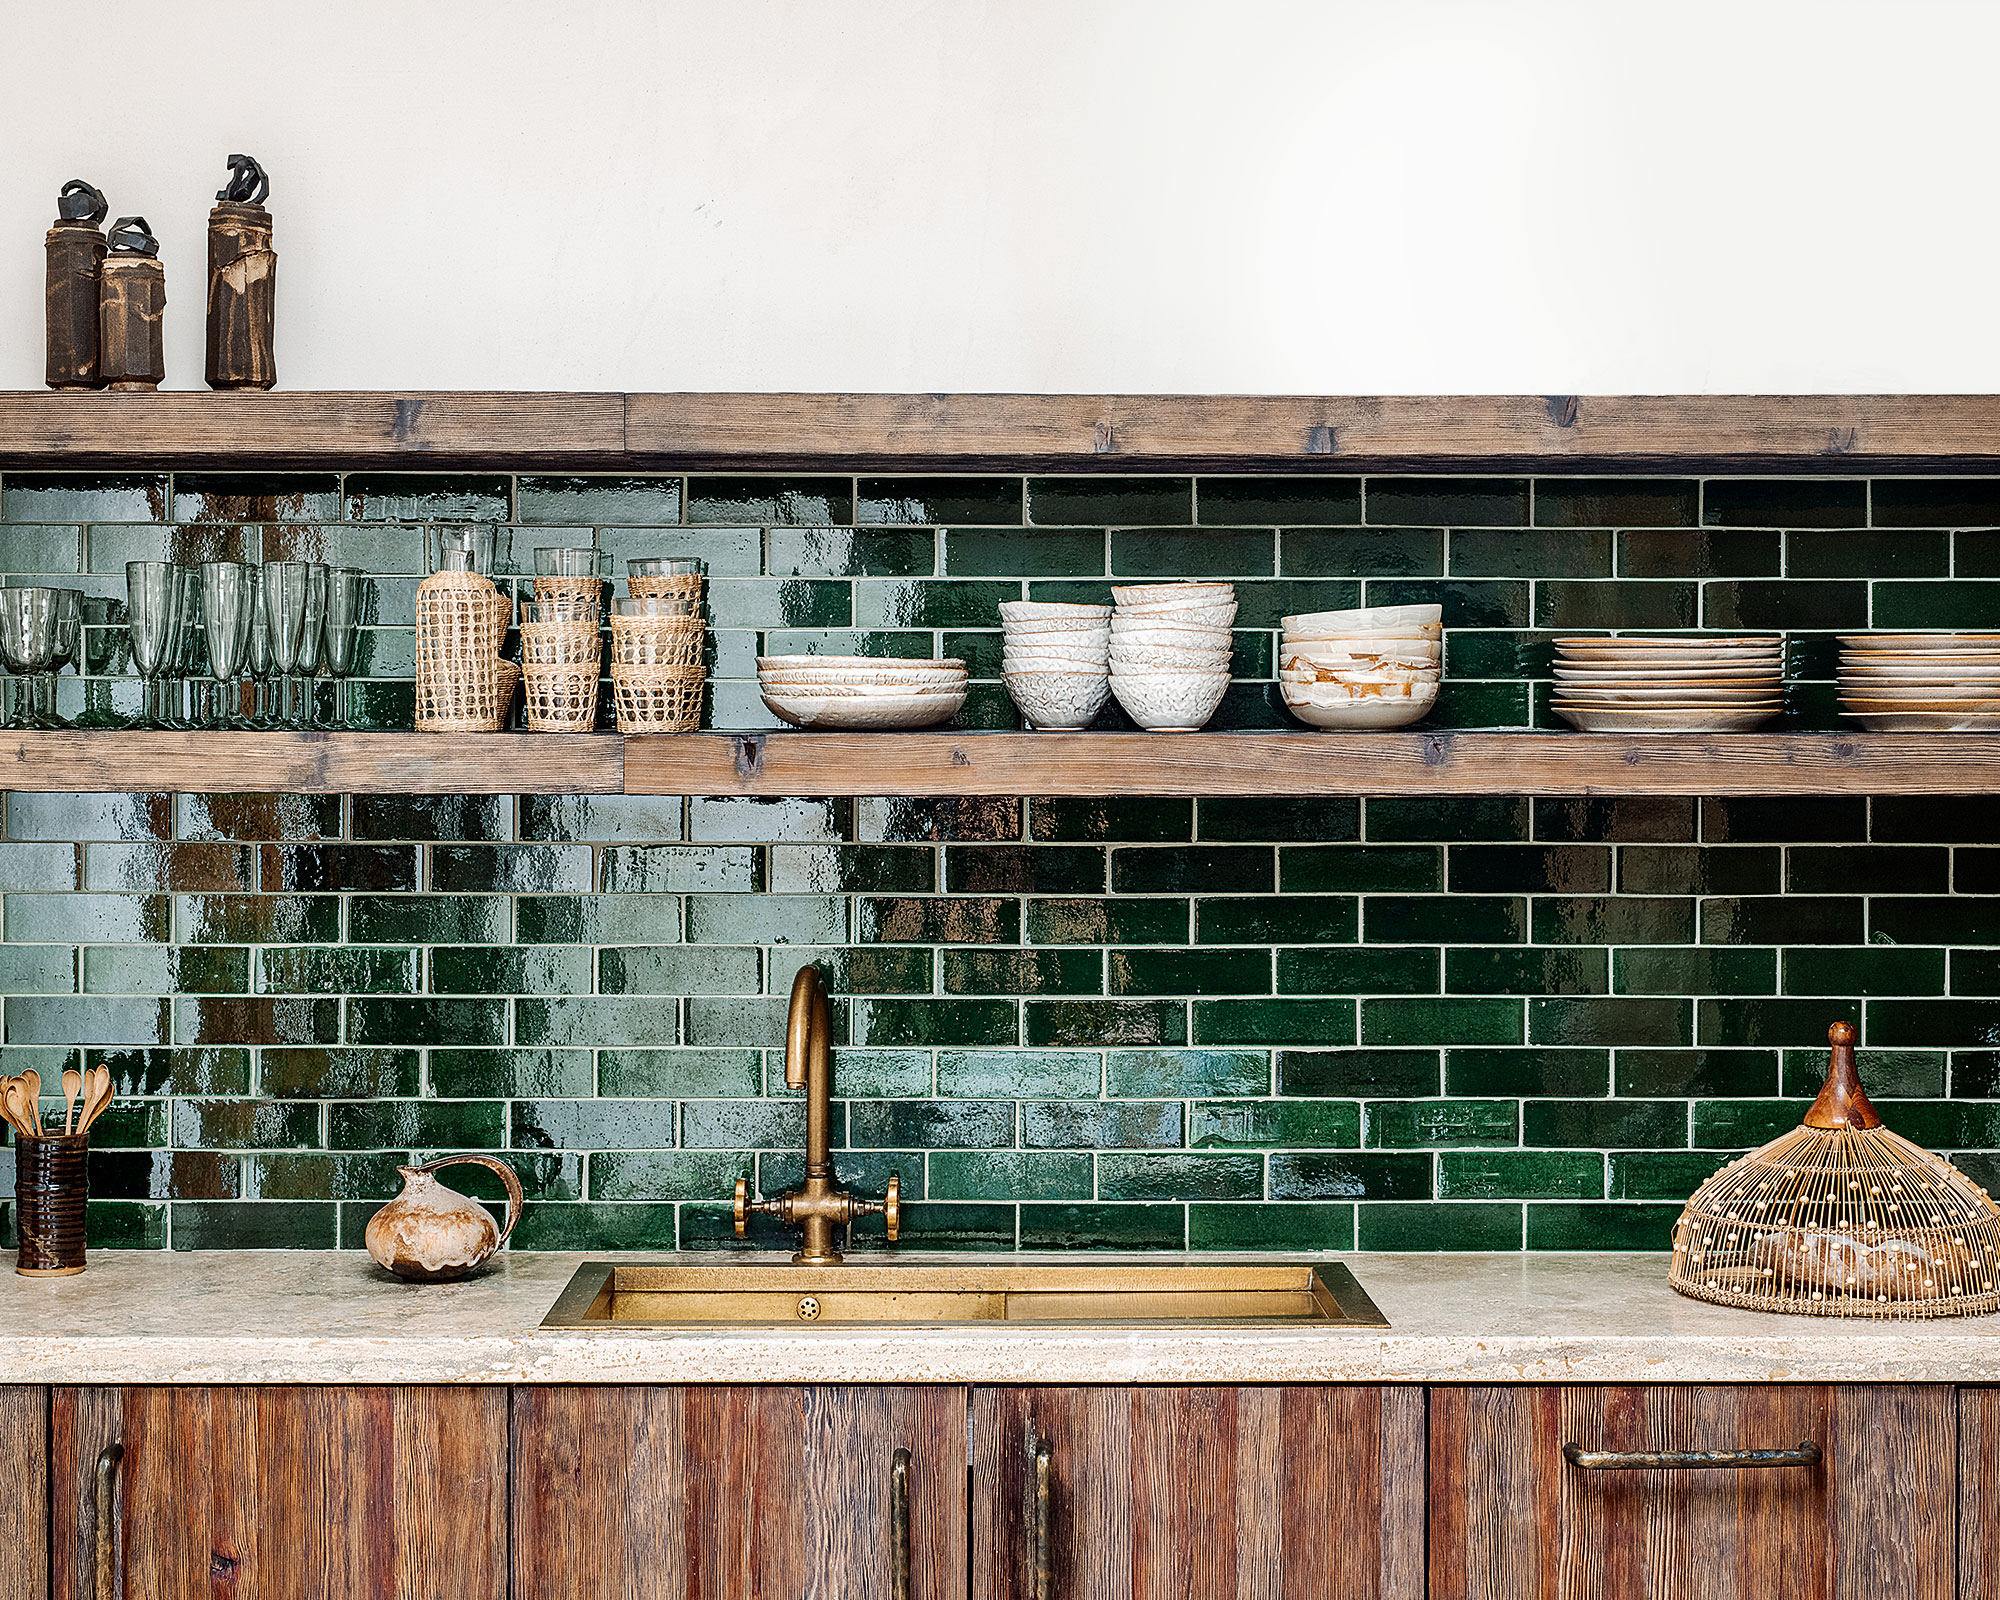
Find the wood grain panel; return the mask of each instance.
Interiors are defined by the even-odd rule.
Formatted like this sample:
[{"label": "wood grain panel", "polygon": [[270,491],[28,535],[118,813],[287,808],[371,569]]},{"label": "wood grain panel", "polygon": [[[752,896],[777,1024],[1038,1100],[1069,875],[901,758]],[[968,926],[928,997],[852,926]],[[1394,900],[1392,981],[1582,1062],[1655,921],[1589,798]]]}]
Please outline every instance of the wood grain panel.
[{"label": "wood grain panel", "polygon": [[2000,1388],[1968,1388],[1958,1391],[1958,1600],[2000,1600]]},{"label": "wood grain panel", "polygon": [[1316,794],[1368,796],[1521,793],[1543,795],[1932,794],[2000,792],[2000,735],[1751,734],[1718,736],[1539,733],[1224,733],[1175,736],[1113,733],[852,733],[640,735],[627,741],[624,774],[629,793],[724,795],[1075,795],[1079,796]]},{"label": "wood grain panel", "polygon": [[619,793],[623,787],[623,741],[614,735],[219,732],[8,731],[0,734],[0,790],[65,792],[444,793]]},{"label": "wood grain panel", "polygon": [[[1430,1596],[1435,1600],[1851,1600],[1893,1595],[1902,1600],[1949,1600],[1955,1591],[1956,1530],[1951,1491],[1957,1423],[1954,1392],[1937,1386],[1774,1386],[1442,1388],[1432,1391],[1430,1413]],[[1563,1444],[1614,1450],[1786,1448],[1805,1438],[1818,1443],[1825,1457],[1817,1467],[1746,1470],[1583,1472],[1563,1460]]]},{"label": "wood grain panel", "polygon": [[896,1447],[911,1450],[912,1594],[920,1600],[960,1600],[965,1590],[965,1392],[951,1388],[734,1386],[537,1388],[517,1389],[514,1404],[515,1499],[513,1511],[515,1594],[542,1600],[743,1600],[814,1595],[829,1600],[887,1600],[890,1594],[889,1469]]},{"label": "wood grain panel", "polygon": [[506,1593],[506,1391],[492,1388],[272,1387],[58,1389],[53,1404],[55,1593],[63,1600],[91,1600],[95,1461],[106,1443],[123,1443],[118,1502],[121,1593],[156,1600],[502,1600]]},{"label": "wood grain panel", "polygon": [[0,1543],[0,1594],[15,1600],[46,1600],[49,1591],[48,1390],[38,1387],[0,1386],[0,1437],[7,1441],[0,1451],[0,1526],[8,1529],[8,1537]]},{"label": "wood grain panel", "polygon": [[973,1392],[974,1463],[972,1544],[973,1600],[1023,1600],[1031,1593],[1030,1464],[1038,1441],[1048,1441],[1056,1473],[1052,1521],[1057,1600],[1415,1600],[1423,1595],[1422,1390],[1316,1387],[993,1388]]}]

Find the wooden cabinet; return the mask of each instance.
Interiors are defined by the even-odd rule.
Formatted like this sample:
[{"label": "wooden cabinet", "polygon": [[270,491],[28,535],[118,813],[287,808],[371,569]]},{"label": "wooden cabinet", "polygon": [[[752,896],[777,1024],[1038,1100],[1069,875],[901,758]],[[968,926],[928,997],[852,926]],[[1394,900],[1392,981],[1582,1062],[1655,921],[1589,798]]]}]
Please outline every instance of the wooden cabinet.
[{"label": "wooden cabinet", "polygon": [[[1416,1388],[1268,1387],[992,1388],[973,1392],[972,1600],[1035,1600],[1038,1559],[1051,1570],[1051,1600],[1419,1600],[1423,1592],[1424,1392]],[[1038,1455],[1046,1453],[1044,1509],[1037,1511]]]},{"label": "wooden cabinet", "polygon": [[[56,1600],[505,1600],[506,1590],[507,1391],[493,1388],[159,1387],[59,1389],[53,1393],[51,1431],[53,1570]],[[96,1568],[98,1518],[111,1517],[111,1581],[100,1585]],[[101,1507],[99,1457],[113,1443],[123,1450],[109,1483],[111,1506]]]},{"label": "wooden cabinet", "polygon": [[47,1391],[40,1387],[0,1387],[0,1436],[6,1443],[0,1450],[0,1525],[10,1536],[0,1540],[0,1594],[11,1600],[44,1600],[48,1593],[48,1520]]},{"label": "wooden cabinet", "polygon": [[[961,1600],[965,1593],[966,1393],[945,1387],[524,1387],[513,1394],[515,1595],[530,1600],[891,1600],[904,1550],[912,1600]],[[898,1496],[906,1496],[908,1540],[898,1549]],[[895,1468],[898,1451],[909,1452],[900,1486]]]},{"label": "wooden cabinet", "polygon": [[[1719,1386],[1438,1388],[1430,1391],[1430,1600],[1927,1600],[1950,1600],[1956,1591],[1958,1395],[1944,1386]],[[1582,1470],[1564,1457],[1566,1443],[1592,1451],[1726,1451],[1788,1447],[1815,1443],[1822,1458],[1814,1465],[1746,1469]]]}]

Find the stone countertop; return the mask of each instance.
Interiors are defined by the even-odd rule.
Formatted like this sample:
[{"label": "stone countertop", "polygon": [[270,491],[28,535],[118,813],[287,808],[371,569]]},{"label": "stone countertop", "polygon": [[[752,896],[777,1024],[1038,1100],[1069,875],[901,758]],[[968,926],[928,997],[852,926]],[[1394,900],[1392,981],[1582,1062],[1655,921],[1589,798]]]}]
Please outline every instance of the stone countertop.
[{"label": "stone countertop", "polygon": [[[516,1253],[467,1283],[415,1287],[390,1278],[358,1252],[103,1252],[75,1279],[24,1279],[0,1269],[0,1347],[12,1382],[45,1384],[842,1382],[846,1383],[1405,1382],[1992,1382],[2000,1379],[2000,1320],[1990,1317],[1883,1323],[1757,1314],[1709,1306],[1670,1291],[1664,1254],[1360,1255],[1342,1257],[1388,1320],[1389,1328],[992,1325],[585,1331],[543,1330],[539,1325],[583,1254]],[[685,1260],[715,1266],[714,1253]]]}]

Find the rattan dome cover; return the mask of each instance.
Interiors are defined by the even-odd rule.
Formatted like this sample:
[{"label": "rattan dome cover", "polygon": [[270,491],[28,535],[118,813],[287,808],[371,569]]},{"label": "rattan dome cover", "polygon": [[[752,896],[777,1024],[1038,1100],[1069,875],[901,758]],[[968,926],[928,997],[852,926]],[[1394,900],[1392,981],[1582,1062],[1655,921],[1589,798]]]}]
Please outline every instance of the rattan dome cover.
[{"label": "rattan dome cover", "polygon": [[1829,1028],[1832,1054],[1828,1079],[1800,1127],[1726,1165],[1696,1191],[1676,1224],[1669,1281],[1680,1292],[1706,1301],[1758,1310],[1813,1315],[1907,1319],[1992,1313],[2000,1305],[2000,1208],[1960,1169],[1885,1128],[1861,1087],[1854,1061],[1852,1025],[1842,1021]]}]

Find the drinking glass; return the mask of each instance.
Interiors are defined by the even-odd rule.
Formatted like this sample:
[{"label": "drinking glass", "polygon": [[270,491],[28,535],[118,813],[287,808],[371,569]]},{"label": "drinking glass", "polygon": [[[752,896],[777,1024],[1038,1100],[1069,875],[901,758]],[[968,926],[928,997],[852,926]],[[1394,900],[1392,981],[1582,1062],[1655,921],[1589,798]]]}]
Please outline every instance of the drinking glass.
[{"label": "drinking glass", "polygon": [[43,711],[45,699],[52,702],[52,686],[57,654],[57,590],[40,587],[0,588],[0,657],[9,672],[23,678],[21,694],[22,714],[13,725],[25,728],[45,728],[61,725]]},{"label": "drinking glass", "polygon": [[83,625],[82,592],[71,589],[57,589],[56,594],[56,637],[55,658],[49,682],[49,702],[45,709],[51,727],[65,726],[55,707],[56,675],[66,664],[80,677],[82,673],[84,640]]},{"label": "drinking glass", "polygon": [[615,613],[620,616],[673,617],[686,617],[696,614],[695,602],[687,599],[655,596],[619,598],[613,602]]},{"label": "drinking glass", "polygon": [[273,726],[269,711],[269,691],[272,668],[271,633],[268,615],[266,611],[264,574],[261,566],[249,566],[250,629],[246,655],[246,673],[251,683],[251,709],[247,724],[251,729],[264,730]]},{"label": "drinking glass", "polygon": [[361,615],[366,598],[366,579],[359,569],[344,566],[327,568],[324,644],[325,665],[334,687],[334,727],[344,729],[350,724],[348,681],[356,663]]},{"label": "drinking glass", "polygon": [[427,570],[432,573],[443,571],[466,571],[490,577],[493,565],[495,537],[493,528],[485,526],[432,525],[425,528],[425,549]]},{"label": "drinking glass", "polygon": [[638,578],[706,575],[706,560],[690,557],[628,558],[628,576]]},{"label": "drinking glass", "polygon": [[249,567],[241,562],[215,561],[202,563],[199,569],[202,606],[208,641],[209,665],[221,706],[213,719],[218,728],[243,727],[239,678],[247,658],[250,638],[252,590]]},{"label": "drinking glass", "polygon": [[308,563],[307,568],[307,590],[296,663],[299,689],[298,727],[309,728],[316,726],[316,694],[314,681],[323,661],[327,590],[327,567],[318,563]]},{"label": "drinking glass", "polygon": [[199,571],[195,567],[179,566],[177,572],[182,591],[180,612],[169,687],[172,703],[167,725],[183,731],[199,726],[201,692],[197,682],[204,677],[205,636],[202,627]]},{"label": "drinking glass", "polygon": [[133,561],[127,563],[127,610],[132,659],[143,680],[140,714],[128,725],[137,729],[160,730],[169,726],[161,715],[161,679],[178,649],[183,590],[177,565],[164,561]]},{"label": "drinking glass", "polygon": [[272,667],[275,680],[275,726],[288,727],[291,678],[298,665],[310,584],[309,563],[294,561],[264,563],[264,594]]},{"label": "drinking glass", "polygon": [[608,565],[609,555],[590,547],[542,547],[535,550],[535,568],[537,576],[573,578],[604,578]]}]

